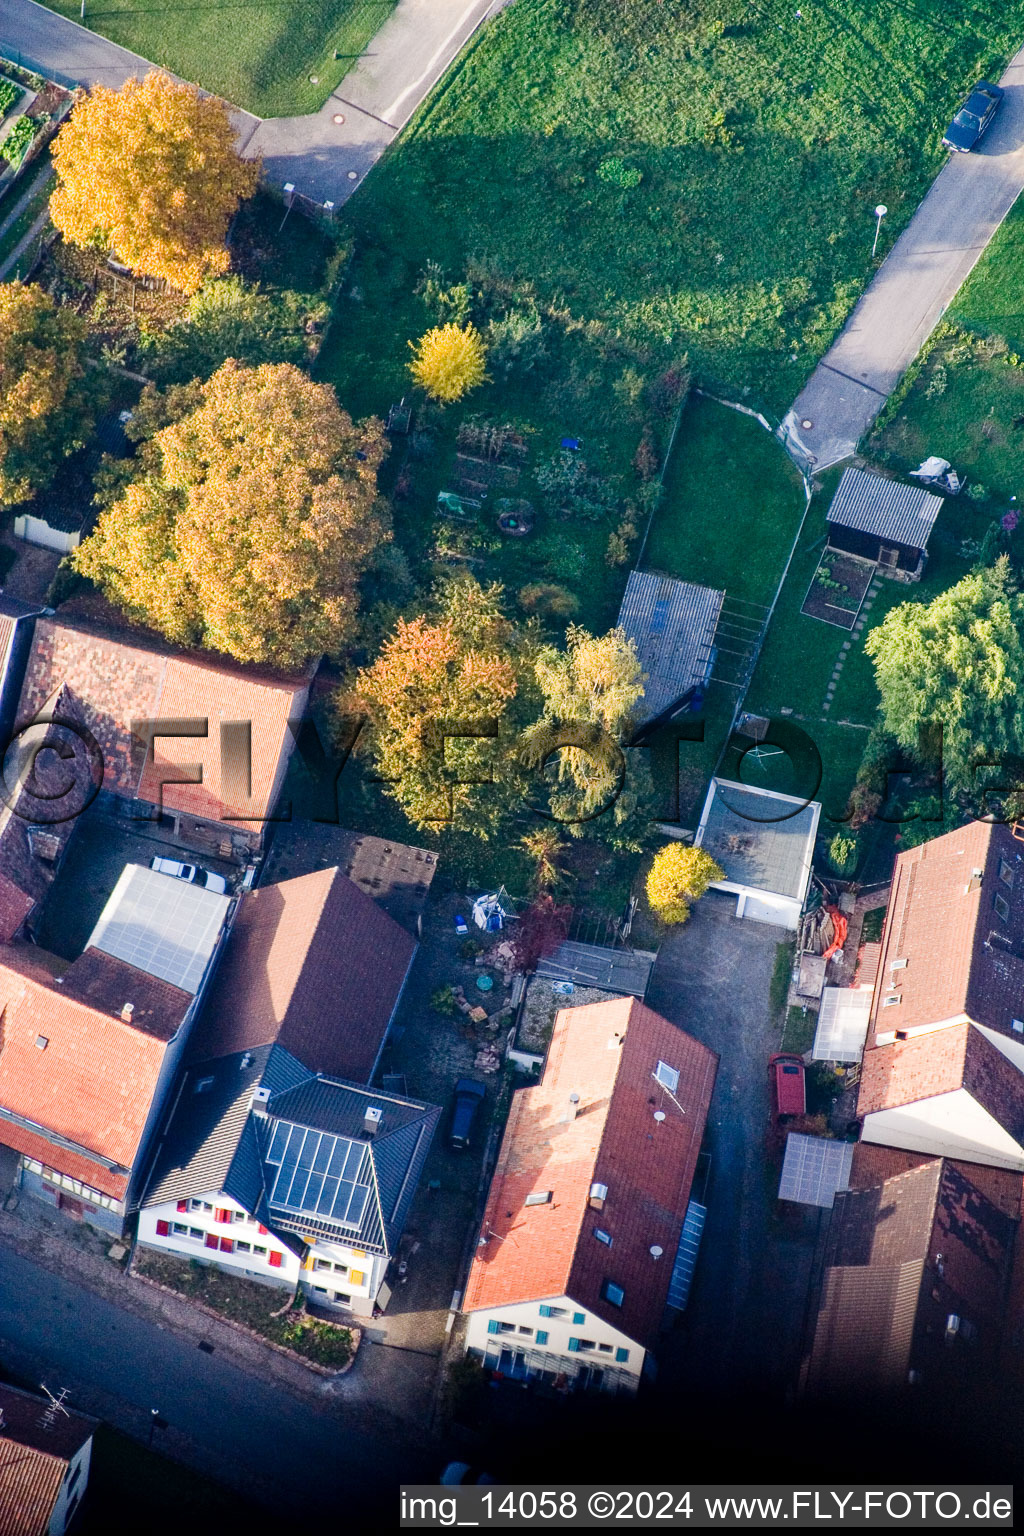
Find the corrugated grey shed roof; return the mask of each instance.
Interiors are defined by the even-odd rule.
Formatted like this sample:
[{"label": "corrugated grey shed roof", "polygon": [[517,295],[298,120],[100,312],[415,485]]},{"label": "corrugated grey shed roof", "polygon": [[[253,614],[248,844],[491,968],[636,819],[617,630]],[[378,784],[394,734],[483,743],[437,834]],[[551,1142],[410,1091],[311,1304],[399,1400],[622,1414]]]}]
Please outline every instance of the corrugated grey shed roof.
[{"label": "corrugated grey shed roof", "polygon": [[844,473],[827,514],[827,522],[849,527],[919,550],[924,549],[944,499],[919,486],[911,486],[856,468],[848,468]]},{"label": "corrugated grey shed roof", "polygon": [[[223,1189],[245,1131],[253,1092],[259,1083],[271,1049],[264,1047],[197,1064],[186,1073],[167,1133],[160,1148],[144,1203],[148,1206],[168,1201],[200,1196]],[[210,1079],[209,1086],[197,1092],[198,1085]]]},{"label": "corrugated grey shed roof", "polygon": [[536,968],[536,976],[553,981],[570,981],[576,984],[622,995],[631,995],[643,1000],[656,957],[652,952],[622,949],[565,941],[551,954],[540,959]]},{"label": "corrugated grey shed roof", "polygon": [[711,660],[714,636],[725,592],[647,572],[631,572],[618,617],[618,624],[634,642],[647,680],[637,715],[641,721],[660,715],[689,691],[706,680]]},{"label": "corrugated grey shed roof", "polygon": [[793,799],[753,792],[736,783],[714,779],[699,844],[723,867],[728,882],[800,901],[806,893],[818,809],[813,801],[791,814]]}]

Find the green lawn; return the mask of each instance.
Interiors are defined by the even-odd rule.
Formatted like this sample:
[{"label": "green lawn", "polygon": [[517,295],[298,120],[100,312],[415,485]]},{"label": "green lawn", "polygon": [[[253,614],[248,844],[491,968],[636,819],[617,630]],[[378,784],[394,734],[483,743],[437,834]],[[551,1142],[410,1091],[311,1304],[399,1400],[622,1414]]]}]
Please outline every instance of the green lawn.
[{"label": "green lawn", "polygon": [[783,412],[871,274],[872,206],[887,203],[886,239],[895,239],[941,161],[939,134],[960,91],[1014,50],[1024,25],[1024,0],[953,18],[944,1],[847,0],[803,8],[801,21],[782,0],[631,0],[519,0],[494,19],[349,205],[347,217],[392,279],[375,338],[378,366],[404,358],[404,291],[410,276],[432,257],[458,280],[473,256],[511,280],[532,283],[542,303],[557,302],[565,323],[587,328],[628,366],[630,348],[656,359],[687,350],[693,367]]},{"label": "green lawn", "polygon": [[664,498],[653,526],[644,557],[645,566],[683,579],[726,589],[727,597],[755,604],[770,604],[804,510],[805,498],[800,478],[779,442],[756,421],[704,397],[694,396],[688,403],[666,475]]},{"label": "green lawn", "polygon": [[[86,0],[86,26],[115,42],[262,117],[315,112],[335,89],[392,10],[396,0],[244,0],[189,0],[189,5],[152,5],[149,0]],[[45,0],[49,8],[79,22],[81,0]]]}]

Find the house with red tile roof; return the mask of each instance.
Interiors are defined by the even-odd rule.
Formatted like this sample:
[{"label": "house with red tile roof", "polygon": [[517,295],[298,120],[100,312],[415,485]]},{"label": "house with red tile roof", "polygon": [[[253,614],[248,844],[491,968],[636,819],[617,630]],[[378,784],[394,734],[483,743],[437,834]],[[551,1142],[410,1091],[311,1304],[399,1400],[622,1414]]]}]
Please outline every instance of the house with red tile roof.
[{"label": "house with red tile roof", "polygon": [[32,720],[60,688],[101,749],[105,791],[159,809],[182,839],[198,849],[243,857],[262,844],[264,825],[277,801],[294,743],[292,724],[302,719],[308,696],[309,676],[281,677],[243,667],[228,660],[175,651],[155,637],[108,633],[82,621],[71,622],[56,616],[37,618],[18,709],[18,726]]},{"label": "house with red tile roof", "polygon": [[717,1055],[633,997],[624,997],[559,1012],[541,1082],[515,1092],[463,1301],[468,1320],[466,1347],[490,1369],[516,1379],[540,1379],[560,1388],[634,1391],[664,1316],[717,1069]]},{"label": "house with red tile roof", "polygon": [[947,1158],[930,1158],[863,1145],[856,1148],[849,1189],[837,1193],[821,1246],[820,1278],[813,1296],[808,1346],[801,1374],[805,1392],[877,1402],[880,1395],[954,1390],[960,1397],[969,1381],[990,1383],[998,1370],[1009,1320],[1008,1301],[1020,1228],[1021,1175]]},{"label": "house with red tile roof", "polygon": [[1007,827],[977,821],[905,852],[897,860],[883,932],[859,1086],[858,1109],[864,1141],[929,1155],[953,1157],[998,1168],[1024,1171],[1024,843]]},{"label": "house with red tile roof", "polygon": [[0,1141],[20,1154],[22,1186],[94,1223],[120,1234],[133,1199],[140,1194],[146,1154],[183,1045],[194,996],[92,947],[70,964],[29,944],[0,945],[0,1016],[4,1025],[0,1055]]},{"label": "house with red tile roof", "polygon": [[139,1205],[151,1159],[150,1150],[183,1063],[187,1043],[216,962],[233,905],[230,898],[138,865],[127,865],[100,916],[83,953],[70,962],[27,942],[0,944],[0,1142],[19,1153],[19,1188],[118,1235]]},{"label": "house with red tile roof", "polygon": [[43,1397],[6,1385],[0,1385],[0,1536],[63,1536],[74,1518],[88,1482],[95,1421],[69,1409],[62,1397]]}]

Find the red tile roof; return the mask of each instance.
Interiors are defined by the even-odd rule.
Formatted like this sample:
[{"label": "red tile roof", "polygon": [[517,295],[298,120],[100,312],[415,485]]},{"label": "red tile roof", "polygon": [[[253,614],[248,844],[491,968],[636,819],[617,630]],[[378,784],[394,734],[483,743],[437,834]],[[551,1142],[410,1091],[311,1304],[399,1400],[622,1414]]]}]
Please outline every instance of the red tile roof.
[{"label": "red tile roof", "polygon": [[[287,722],[302,717],[308,692],[308,678],[286,679],[253,672],[228,662],[166,652],[52,618],[37,619],[19,710],[19,724],[31,720],[60,685],[65,684],[103,752],[106,789],[159,804],[161,789],[166,807],[215,820],[259,821],[271,811],[294,743]],[[221,723],[249,724],[251,789],[243,770],[233,773],[221,763]],[[132,733],[132,723],[154,720],[207,721],[207,736],[181,739],[159,738],[148,756],[144,736]],[[202,782],[171,787],[166,781],[184,777],[187,765],[202,768]]]},{"label": "red tile roof", "polygon": [[24,891],[4,873],[0,870],[0,941],[6,942],[14,937],[35,905],[35,900]]},{"label": "red tile roof", "polygon": [[1024,1073],[979,1028],[971,1024],[957,1024],[864,1052],[858,1101],[858,1115],[863,1116],[964,1089],[1019,1143],[1024,1147]]},{"label": "red tile roof", "polygon": [[70,1411],[49,1412],[49,1400],[0,1384],[0,1412],[3,1416],[0,1431],[0,1536],[45,1536],[68,1465],[94,1432],[95,1422]]},{"label": "red tile roof", "polygon": [[416,949],[416,941],[338,869],[328,869],[263,887],[244,895],[189,1052],[194,1061],[277,1042],[311,1070],[364,1083],[372,1071]]},{"label": "red tile roof", "polygon": [[[716,1054],[633,998],[623,998],[558,1012],[541,1083],[515,1093],[481,1228],[487,1242],[476,1250],[463,1308],[473,1311],[564,1295],[641,1343],[649,1343],[660,1325],[717,1069]],[[680,1073],[674,1099],[652,1079],[659,1059]],[[600,1296],[606,1279],[624,1288],[625,1302],[618,1308]],[[600,1212],[587,1205],[592,1183],[607,1184],[608,1198]],[[526,1195],[551,1190],[551,1202],[526,1207]],[[611,1247],[593,1238],[597,1228],[613,1238]],[[571,1093],[580,1094],[576,1115],[571,1117]],[[651,1246],[661,1247],[661,1257],[651,1257]]]},{"label": "red tile roof", "polygon": [[[111,1195],[122,1196],[147,1121],[168,1041],[179,1027],[192,1000],[189,994],[93,949],[68,966],[28,945],[0,945],[0,1140]],[[129,1001],[135,1005],[131,1024],[121,1020],[120,1010]],[[44,1130],[72,1143],[71,1148],[47,1142]]]},{"label": "red tile roof", "polygon": [[[1007,827],[975,821],[898,856],[887,912],[869,1036],[896,1028],[905,1029],[964,1016],[1003,1032],[1011,1032],[1011,1019],[1024,1015],[1024,844]],[[898,1006],[884,1007],[885,996],[900,996]],[[997,909],[997,896],[1008,907],[1005,919]],[[897,960],[908,962],[894,969]]]}]

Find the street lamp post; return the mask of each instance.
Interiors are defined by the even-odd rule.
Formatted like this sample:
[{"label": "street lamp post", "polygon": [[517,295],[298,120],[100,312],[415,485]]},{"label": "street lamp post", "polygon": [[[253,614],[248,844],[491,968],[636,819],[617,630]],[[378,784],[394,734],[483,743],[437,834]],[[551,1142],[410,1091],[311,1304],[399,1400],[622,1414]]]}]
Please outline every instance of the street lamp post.
[{"label": "street lamp post", "polygon": [[880,204],[875,207],[874,212],[876,219],[876,227],[872,251],[872,259],[874,259],[876,254],[882,220],[888,212],[887,206]]}]

